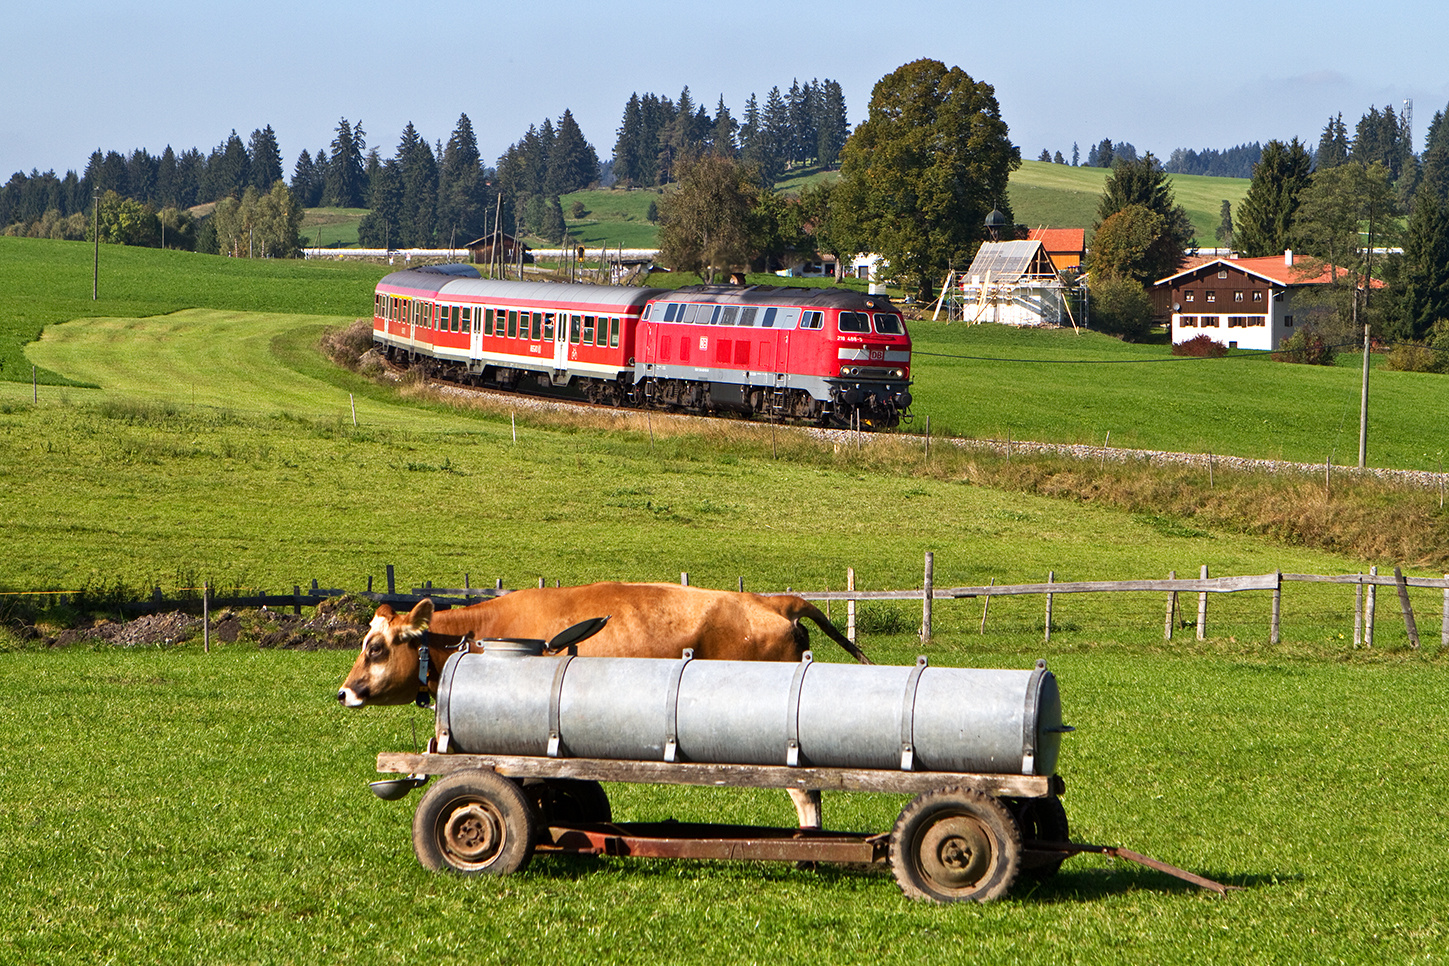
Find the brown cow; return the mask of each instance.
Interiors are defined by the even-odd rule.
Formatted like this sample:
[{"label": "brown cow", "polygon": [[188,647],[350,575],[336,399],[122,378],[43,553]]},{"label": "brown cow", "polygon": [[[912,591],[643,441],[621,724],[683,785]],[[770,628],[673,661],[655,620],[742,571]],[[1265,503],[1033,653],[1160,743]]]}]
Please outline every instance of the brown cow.
[{"label": "brown cow", "polygon": [[[871,662],[811,602],[793,595],[771,596],[694,588],[671,584],[631,584],[610,582],[576,587],[526,589],[466,607],[434,612],[431,600],[422,600],[410,613],[399,615],[388,604],[378,607],[357,659],[337,695],[345,707],[406,704],[436,693],[442,664],[449,649],[483,649],[478,640],[489,638],[550,639],[575,623],[608,616],[605,628],[575,645],[579,656],[677,658],[688,648],[697,659],[799,661],[808,646],[808,631],[798,623],[806,617],[863,664]],[[820,826],[818,792],[791,791],[803,826]],[[419,648],[426,631],[431,657],[425,669],[426,691],[421,688]]]},{"label": "brown cow", "polygon": [[[431,600],[422,601],[410,613],[399,615],[385,603],[377,610],[359,656],[337,696],[348,707],[408,704],[420,693],[418,644],[427,630],[432,649],[456,649],[467,639],[504,638],[549,639],[575,623],[597,617],[610,618],[603,630],[576,645],[578,655],[677,659],[686,648],[700,659],[798,661],[808,646],[808,632],[798,622],[808,617],[861,663],[871,662],[811,602],[792,595],[769,596],[659,584],[598,583],[579,587],[526,589],[469,606],[434,612]],[[435,695],[444,652],[439,654],[428,667],[428,693]]]}]

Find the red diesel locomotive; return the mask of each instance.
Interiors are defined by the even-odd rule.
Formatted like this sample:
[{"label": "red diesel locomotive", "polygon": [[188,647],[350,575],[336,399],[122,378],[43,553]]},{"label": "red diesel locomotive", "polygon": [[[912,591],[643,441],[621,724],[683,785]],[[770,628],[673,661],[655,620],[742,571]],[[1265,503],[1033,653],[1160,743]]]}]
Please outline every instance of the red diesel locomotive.
[{"label": "red diesel locomotive", "polygon": [[593,402],[699,412],[725,411],[838,424],[888,428],[897,424],[910,408],[910,339],[900,313],[886,299],[837,288],[698,286],[678,290],[485,280],[469,265],[446,265],[395,272],[380,280],[375,294],[374,341],[390,359],[424,363],[431,373],[469,383],[514,390],[527,379],[552,389],[576,391]]}]

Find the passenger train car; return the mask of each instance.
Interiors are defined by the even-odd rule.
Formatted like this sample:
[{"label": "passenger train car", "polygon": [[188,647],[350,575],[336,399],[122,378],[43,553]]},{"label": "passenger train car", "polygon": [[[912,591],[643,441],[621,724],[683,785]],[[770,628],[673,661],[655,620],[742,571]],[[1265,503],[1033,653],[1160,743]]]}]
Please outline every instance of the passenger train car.
[{"label": "passenger train car", "polygon": [[730,411],[848,425],[894,427],[910,408],[910,339],[900,313],[884,298],[833,288],[698,286],[678,290],[485,280],[469,265],[448,265],[393,272],[377,284],[373,339],[390,359],[424,364],[436,375],[513,390],[528,383],[580,393],[593,402],[703,412]]}]

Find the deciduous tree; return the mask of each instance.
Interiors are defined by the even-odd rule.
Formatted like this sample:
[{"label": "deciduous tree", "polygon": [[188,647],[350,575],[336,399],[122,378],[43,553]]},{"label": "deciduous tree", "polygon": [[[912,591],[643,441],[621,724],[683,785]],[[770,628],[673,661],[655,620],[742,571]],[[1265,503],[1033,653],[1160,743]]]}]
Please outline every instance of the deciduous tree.
[{"label": "deciduous tree", "polygon": [[981,238],[986,214],[996,207],[1011,217],[1007,186],[1010,172],[1020,166],[1020,156],[1001,117],[994,88],[936,60],[922,59],[902,66],[874,86],[867,120],[853,133],[842,152],[842,174],[831,203],[851,221],[850,233],[889,263],[891,276],[904,281],[919,298],[930,299],[936,280],[944,277],[952,264],[965,264]]},{"label": "deciduous tree", "polygon": [[759,190],[752,171],[727,158],[712,153],[677,161],[678,187],[664,195],[659,202],[659,238],[661,259],[670,269],[697,272],[711,282],[719,272],[745,268],[751,259],[751,220]]}]

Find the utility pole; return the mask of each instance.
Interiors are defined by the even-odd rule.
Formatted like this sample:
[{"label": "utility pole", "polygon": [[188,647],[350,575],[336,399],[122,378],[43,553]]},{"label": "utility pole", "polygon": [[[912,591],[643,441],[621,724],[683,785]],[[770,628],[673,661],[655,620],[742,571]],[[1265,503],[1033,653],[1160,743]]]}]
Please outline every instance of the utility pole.
[{"label": "utility pole", "polygon": [[93,276],[93,301],[98,301],[98,277],[99,249],[98,188],[93,190],[93,229],[95,246],[94,251]]},{"label": "utility pole", "polygon": [[1366,469],[1367,418],[1368,410],[1368,389],[1370,365],[1370,327],[1365,321],[1364,329],[1363,360],[1360,417],[1358,461],[1358,469]]}]

